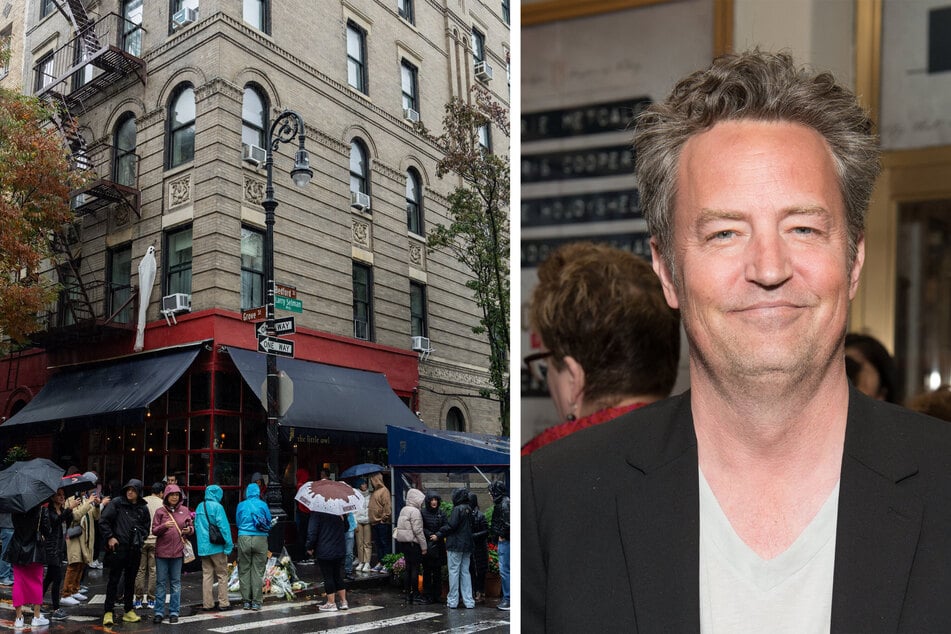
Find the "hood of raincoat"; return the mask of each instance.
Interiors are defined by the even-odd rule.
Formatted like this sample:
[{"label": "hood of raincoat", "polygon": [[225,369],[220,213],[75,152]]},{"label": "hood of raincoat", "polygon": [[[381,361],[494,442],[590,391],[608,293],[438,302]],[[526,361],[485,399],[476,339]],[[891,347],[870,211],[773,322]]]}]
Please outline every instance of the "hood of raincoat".
[{"label": "hood of raincoat", "polygon": [[220,503],[223,496],[223,491],[220,486],[214,484],[209,486],[205,490],[205,499],[211,501],[215,502]]},{"label": "hood of raincoat", "polygon": [[477,494],[473,492],[469,492],[469,503],[470,507],[474,508],[478,508],[478,501]]},{"label": "hood of raincoat", "polygon": [[419,490],[414,488],[408,491],[406,499],[406,504],[416,508],[420,510],[425,499],[425,495]]},{"label": "hood of raincoat", "polygon": [[441,496],[435,491],[430,490],[426,494],[425,500],[424,504],[425,508],[429,508],[431,499],[437,500],[437,510],[442,501]]},{"label": "hood of raincoat", "polygon": [[171,494],[175,493],[179,493],[180,497],[178,503],[181,504],[184,498],[181,489],[175,484],[171,484],[166,486],[163,492],[163,503],[167,506],[169,505],[168,498]]},{"label": "hood of raincoat", "polygon": [[260,498],[260,487],[256,483],[252,482],[246,486],[245,499],[254,498]]},{"label": "hood of raincoat", "polygon": [[373,489],[376,489],[384,486],[383,483],[383,475],[380,473],[375,473],[369,476],[369,481]]},{"label": "hood of raincoat", "polygon": [[454,506],[458,506],[464,504],[468,505],[469,499],[469,493],[467,489],[463,488],[456,488],[452,493],[452,501]]}]

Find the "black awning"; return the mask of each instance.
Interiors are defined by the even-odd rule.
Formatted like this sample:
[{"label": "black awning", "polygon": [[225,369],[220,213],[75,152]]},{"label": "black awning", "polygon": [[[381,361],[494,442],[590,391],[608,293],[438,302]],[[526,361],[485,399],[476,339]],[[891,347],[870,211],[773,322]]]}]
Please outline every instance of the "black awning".
[{"label": "black awning", "polygon": [[[294,428],[299,436],[306,429],[322,431],[367,433],[385,435],[387,425],[417,428],[426,428],[392,389],[383,374],[374,372],[334,366],[290,358],[277,357],[278,370],[286,373],[293,383],[293,402],[278,423],[284,428]],[[237,348],[228,348],[231,357],[245,381],[266,408],[262,392],[266,377],[266,354]]]},{"label": "black awning", "polygon": [[33,423],[52,422],[96,416],[120,415],[121,419],[128,420],[124,415],[136,414],[140,417],[149,404],[171,387],[191,365],[201,349],[200,343],[191,346],[157,354],[139,355],[118,360],[74,367],[62,370],[52,376],[34,399],[2,425],[3,429]]}]

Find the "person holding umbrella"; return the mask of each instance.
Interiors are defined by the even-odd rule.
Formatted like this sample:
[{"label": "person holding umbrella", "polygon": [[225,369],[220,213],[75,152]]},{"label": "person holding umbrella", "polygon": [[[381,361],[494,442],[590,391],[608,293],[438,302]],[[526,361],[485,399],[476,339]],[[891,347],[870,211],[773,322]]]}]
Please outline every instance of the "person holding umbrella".
[{"label": "person holding umbrella", "polygon": [[356,550],[358,563],[354,570],[365,573],[370,571],[372,554],[372,536],[368,513],[369,497],[368,484],[364,478],[359,478],[356,483],[362,499],[354,515],[357,522],[357,527],[355,533]]},{"label": "person holding umbrella", "polygon": [[134,612],[134,583],[144,541],[150,530],[150,516],[146,502],[142,498],[143,483],[137,479],[130,479],[121,491],[121,494],[110,501],[101,512],[99,526],[106,549],[105,561],[109,572],[102,624],[108,626],[114,623],[113,609],[118,595],[118,586],[120,578],[124,578],[124,613],[122,618],[123,622],[137,622],[142,619]]},{"label": "person holding umbrella", "polygon": [[348,609],[343,571],[343,566],[346,544],[345,536],[348,525],[346,516],[357,509],[361,496],[346,482],[324,479],[307,483],[299,489],[295,499],[306,504],[311,511],[310,516],[306,549],[308,555],[315,557],[323,577],[327,602],[318,607],[319,611],[326,612]]},{"label": "person holding umbrella", "polygon": [[66,543],[64,527],[72,521],[73,510],[79,505],[79,501],[71,496],[67,502],[62,487],[50,499],[49,503],[41,507],[40,524],[40,535],[44,546],[46,569],[43,580],[42,592],[44,596],[47,590],[51,588],[51,603],[53,611],[51,615],[52,619],[64,619],[67,615],[60,607],[61,598],[60,593],[63,576],[62,560],[64,560]]},{"label": "person holding umbrella", "polygon": [[374,473],[369,477],[372,488],[372,492],[368,508],[369,517],[373,541],[376,548],[378,561],[376,566],[370,570],[381,573],[384,569],[382,559],[390,551],[389,547],[391,539],[391,507],[390,492],[384,484],[382,473]]}]

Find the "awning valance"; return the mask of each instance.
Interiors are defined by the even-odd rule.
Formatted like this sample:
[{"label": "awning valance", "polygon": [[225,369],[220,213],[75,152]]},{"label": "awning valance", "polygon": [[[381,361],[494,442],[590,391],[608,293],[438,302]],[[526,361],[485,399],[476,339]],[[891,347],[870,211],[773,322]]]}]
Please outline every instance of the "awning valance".
[{"label": "awning valance", "polygon": [[[277,357],[277,369],[286,373],[293,383],[293,402],[279,422],[282,428],[296,428],[298,434],[309,430],[379,434],[385,434],[387,424],[415,428],[425,427],[392,389],[382,373],[354,369],[283,357]],[[266,408],[263,389],[266,379],[266,354],[230,347],[228,352],[245,381]]]},{"label": "awning valance", "polygon": [[21,425],[121,414],[142,414],[149,404],[170,388],[188,369],[200,351],[200,343],[168,352],[140,355],[122,359],[83,365],[61,370],[52,376],[32,401],[1,426],[5,429]]},{"label": "awning valance", "polygon": [[422,429],[409,429],[389,425],[387,430],[388,458],[391,467],[407,471],[421,471],[460,472],[473,471],[475,466],[484,472],[504,472],[510,468],[510,441],[508,437],[444,430]]}]

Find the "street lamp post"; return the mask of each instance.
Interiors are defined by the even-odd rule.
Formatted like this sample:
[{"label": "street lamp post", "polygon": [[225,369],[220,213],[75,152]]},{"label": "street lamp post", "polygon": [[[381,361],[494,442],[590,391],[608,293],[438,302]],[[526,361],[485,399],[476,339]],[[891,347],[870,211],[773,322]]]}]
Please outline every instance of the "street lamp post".
[{"label": "street lamp post", "polygon": [[[313,175],[305,145],[305,128],[301,116],[293,110],[284,110],[274,121],[270,127],[266,155],[266,190],[262,204],[265,212],[266,231],[264,249],[264,262],[266,285],[266,329],[268,338],[276,335],[274,323],[275,319],[274,227],[277,202],[274,197],[273,176],[273,156],[282,143],[291,143],[296,135],[299,143],[294,166],[290,173],[295,184],[300,187],[307,186]],[[281,482],[279,471],[279,435],[278,420],[280,412],[277,361],[276,355],[269,346],[266,353],[267,431],[268,454],[267,463],[268,473],[267,502],[273,518],[281,522],[284,518]],[[272,540],[272,552],[279,549],[283,541],[281,531],[271,531],[276,539]]]}]

